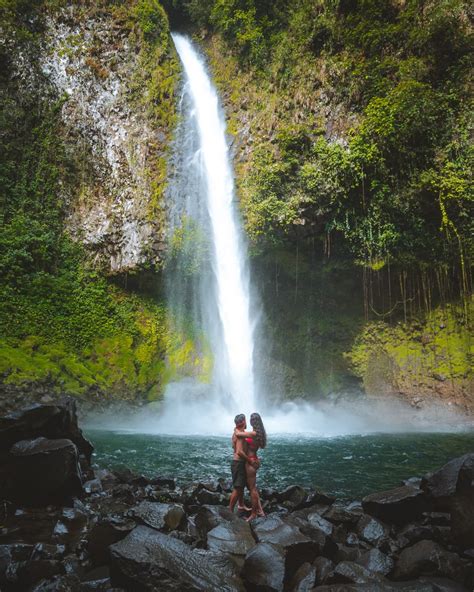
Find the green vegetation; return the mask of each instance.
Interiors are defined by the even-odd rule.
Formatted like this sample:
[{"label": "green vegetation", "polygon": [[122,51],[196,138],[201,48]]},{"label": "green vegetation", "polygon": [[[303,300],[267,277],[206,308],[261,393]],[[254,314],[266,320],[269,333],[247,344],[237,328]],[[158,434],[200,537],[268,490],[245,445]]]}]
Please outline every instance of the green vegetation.
[{"label": "green vegetation", "polygon": [[[86,397],[159,397],[166,382],[180,375],[197,375],[207,379],[209,372],[209,355],[199,349],[198,341],[174,328],[164,307],[148,298],[120,290],[88,261],[86,253],[67,236],[64,224],[69,198],[80,190],[81,164],[63,137],[60,113],[68,97],[52,97],[40,89],[19,87],[8,77],[13,66],[6,48],[0,56],[0,62],[5,65],[0,83],[1,112],[0,167],[0,376],[3,383],[17,385],[41,382],[59,392],[67,392]],[[165,141],[152,148],[150,175],[157,194],[163,191],[165,143],[172,131],[175,116],[174,87],[176,80],[176,61],[171,58],[167,17],[157,1],[140,0],[133,3],[118,2],[86,3],[79,8],[83,17],[93,10],[111,10],[117,23],[125,28],[140,49],[138,74],[130,84],[138,106],[143,107],[153,123],[164,133]],[[36,42],[41,39],[41,16],[61,6],[60,2],[27,2],[10,0],[0,3],[0,10],[10,44],[21,43],[26,51],[37,51]]]},{"label": "green vegetation", "polygon": [[230,130],[250,129],[242,143],[252,140],[251,149],[246,146],[238,166],[241,197],[249,232],[255,242],[286,242],[315,236],[324,245],[331,241],[332,252],[376,270],[388,264],[402,268],[446,266],[454,268],[463,294],[467,296],[470,280],[468,269],[473,255],[473,153],[469,138],[472,121],[469,106],[469,58],[472,42],[468,3],[463,0],[393,2],[389,0],[309,0],[265,2],[250,0],[217,0],[208,3],[182,2],[182,10],[216,33],[209,44],[209,52],[220,86],[227,94],[231,119]]}]

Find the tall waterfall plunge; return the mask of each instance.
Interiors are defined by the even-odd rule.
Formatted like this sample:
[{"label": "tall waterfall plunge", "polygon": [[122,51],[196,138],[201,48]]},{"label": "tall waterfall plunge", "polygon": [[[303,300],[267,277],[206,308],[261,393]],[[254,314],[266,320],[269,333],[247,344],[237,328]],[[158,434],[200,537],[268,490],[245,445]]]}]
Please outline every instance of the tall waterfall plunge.
[{"label": "tall waterfall plunge", "polygon": [[173,170],[168,193],[171,232],[170,241],[171,262],[168,266],[168,299],[175,322],[191,324],[200,334],[210,350],[213,361],[211,385],[204,385],[188,380],[170,384],[165,394],[164,415],[160,423],[175,431],[188,430],[192,417],[212,416],[226,422],[229,430],[229,417],[238,412],[250,413],[255,410],[255,391],[253,361],[253,326],[250,309],[249,278],[246,260],[247,251],[235,205],[235,188],[230,156],[225,133],[226,126],[218,98],[203,61],[186,37],[174,33],[173,39],[183,67],[184,83],[179,107],[180,117],[174,148]]}]

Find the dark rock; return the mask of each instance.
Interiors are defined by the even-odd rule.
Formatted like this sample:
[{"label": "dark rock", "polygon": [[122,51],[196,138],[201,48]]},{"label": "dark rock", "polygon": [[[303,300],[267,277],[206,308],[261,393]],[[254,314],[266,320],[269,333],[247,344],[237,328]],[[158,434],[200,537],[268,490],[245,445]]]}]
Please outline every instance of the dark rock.
[{"label": "dark rock", "polygon": [[282,592],[284,587],[285,569],[285,553],[281,547],[267,543],[259,543],[250,550],[246,557],[242,571],[242,576],[248,585],[250,590],[259,590],[271,592]]},{"label": "dark rock", "polygon": [[[235,575],[235,570],[230,559],[208,552],[199,552],[191,549],[181,541],[145,526],[138,526],[123,540],[111,546],[111,581],[113,585],[136,591],[168,590],[167,585],[172,589],[187,591],[195,588],[212,592],[226,592],[243,591],[243,585],[239,577]],[[176,588],[178,582],[180,587]]]},{"label": "dark rock", "polygon": [[223,522],[227,521],[227,522],[239,520],[238,516],[234,514],[227,508],[221,506],[205,505],[200,507],[194,518],[195,525],[200,537],[205,540],[208,532]]},{"label": "dark rock", "polygon": [[362,566],[356,563],[348,561],[343,561],[337,565],[333,572],[335,580],[339,582],[350,582],[358,584],[370,583],[371,582],[376,582],[382,578],[376,574],[372,573]]},{"label": "dark rock", "polygon": [[450,511],[451,501],[452,496],[456,495],[461,468],[467,463],[472,463],[474,458],[474,453],[470,453],[452,460],[446,464],[439,470],[431,474],[423,476],[421,487],[434,502],[435,508],[446,511]]},{"label": "dark rock", "polygon": [[176,488],[176,479],[169,477],[157,476],[150,480],[150,483],[160,488],[165,488],[170,489],[172,490]]},{"label": "dark rock", "polygon": [[41,581],[32,588],[31,587],[30,592],[86,592],[77,576],[73,575],[58,575],[50,579]]},{"label": "dark rock", "polygon": [[421,487],[422,479],[421,477],[411,477],[407,479],[406,479],[401,482],[401,485],[407,485],[420,488]]},{"label": "dark rock", "polygon": [[83,435],[77,424],[76,402],[69,398],[58,404],[46,405],[36,404],[21,410],[9,414],[0,418],[0,452],[7,452],[14,443],[23,440],[29,440],[44,437],[50,439],[69,439],[75,444],[80,454],[90,463],[93,450],[93,446]]},{"label": "dark rock", "polygon": [[334,556],[334,559],[336,563],[348,561],[350,562],[355,561],[360,557],[362,552],[359,548],[338,543],[337,546],[337,551]]},{"label": "dark rock", "polygon": [[401,524],[405,524],[420,517],[423,512],[429,511],[430,507],[429,501],[423,491],[412,486],[403,486],[394,489],[372,494],[365,497],[362,501],[363,508],[365,512],[382,520],[390,523]]},{"label": "dark rock", "polygon": [[317,505],[326,506],[330,506],[335,502],[336,498],[333,496],[329,495],[322,491],[317,489],[309,492],[307,496],[302,505],[304,507],[309,507]]},{"label": "dark rock", "polygon": [[408,579],[422,575],[435,575],[445,576],[458,580],[463,580],[465,572],[465,567],[461,559],[454,553],[449,552],[440,547],[436,542],[428,540],[423,540],[410,547],[406,548],[401,552],[393,573],[393,579],[400,580]]},{"label": "dark rock", "polygon": [[33,440],[24,440],[16,443],[11,449],[8,461],[0,470],[0,496],[22,505],[29,506],[40,506],[65,503],[74,496],[82,494],[82,477],[78,462],[77,448],[72,441],[67,439],[50,440],[40,437]]},{"label": "dark rock", "polygon": [[10,563],[5,573],[5,580],[19,590],[27,590],[35,584],[43,580],[48,580],[54,576],[64,573],[64,567],[60,561],[56,560],[30,560]]},{"label": "dark rock", "polygon": [[278,491],[272,488],[263,488],[260,492],[260,496],[262,500],[271,501],[276,501],[276,500],[278,496]]},{"label": "dark rock", "polygon": [[423,583],[429,584],[433,586],[435,592],[468,592],[468,589],[464,586],[452,580],[446,578],[436,577],[423,577],[419,579]]},{"label": "dark rock", "polygon": [[195,493],[194,500],[200,505],[220,505],[225,504],[227,499],[224,494],[216,492],[212,492],[205,488],[201,488]]},{"label": "dark rock", "polygon": [[332,523],[327,520],[315,512],[308,515],[307,520],[311,526],[320,530],[327,536],[332,536],[334,528]]},{"label": "dark rock", "polygon": [[391,572],[394,566],[394,563],[392,559],[377,549],[370,549],[370,550],[362,554],[355,562],[367,569],[368,571],[386,576]]},{"label": "dark rock", "polygon": [[304,563],[296,572],[293,577],[288,587],[289,592],[310,592],[315,585],[316,579],[316,568],[309,563]]},{"label": "dark rock", "polygon": [[324,584],[332,573],[335,566],[333,562],[329,559],[322,556],[318,556],[313,563],[314,568],[315,566],[316,573],[315,582],[318,584]]},{"label": "dark rock", "polygon": [[361,539],[372,545],[377,546],[381,544],[388,536],[390,531],[389,527],[378,520],[364,513],[359,519],[356,526],[356,532]]},{"label": "dark rock", "polygon": [[265,542],[280,546],[284,549],[286,556],[286,578],[290,579],[301,565],[306,562],[312,563],[318,554],[322,552],[321,545],[325,543],[325,538],[315,541],[305,535],[295,526],[285,522],[278,516],[272,515],[264,519],[259,519],[254,521],[253,530],[258,542]]},{"label": "dark rock", "polygon": [[336,502],[323,514],[324,518],[334,523],[356,523],[360,517],[362,511],[359,506],[354,506],[351,504],[344,504]]},{"label": "dark rock", "polygon": [[439,526],[449,526],[451,522],[451,517],[450,513],[442,512],[424,512],[423,515],[423,523],[427,524]]},{"label": "dark rock", "polygon": [[428,540],[443,541],[443,539],[450,538],[450,529],[429,525],[422,525],[415,523],[406,525],[399,533],[397,537],[396,542],[398,549],[401,549],[409,545],[411,545],[422,540]]},{"label": "dark rock", "polygon": [[453,497],[451,505],[451,526],[453,538],[455,542],[463,547],[469,547],[474,545],[474,454],[469,454],[460,467],[456,490],[456,494]]},{"label": "dark rock", "polygon": [[96,478],[88,481],[84,484],[84,490],[87,494],[100,493],[103,491],[102,484],[100,480]]},{"label": "dark rock", "polygon": [[87,538],[87,548],[91,559],[94,565],[101,565],[109,563],[110,559],[109,546],[123,539],[132,531],[135,526],[135,522],[114,516],[110,517],[102,517],[99,521],[91,530]]},{"label": "dark rock", "polygon": [[301,487],[297,485],[293,485],[288,487],[278,494],[277,499],[279,503],[285,502],[289,502],[295,507],[301,504],[306,500],[307,496],[306,490]]},{"label": "dark rock", "polygon": [[141,521],[142,523],[158,530],[162,529],[173,530],[177,529],[182,523],[185,518],[185,513],[182,505],[143,501],[137,506],[133,508],[130,513]]},{"label": "dark rock", "polygon": [[250,549],[256,545],[249,523],[242,520],[227,522],[223,522],[207,533],[207,538],[208,548],[213,551],[245,556]]}]

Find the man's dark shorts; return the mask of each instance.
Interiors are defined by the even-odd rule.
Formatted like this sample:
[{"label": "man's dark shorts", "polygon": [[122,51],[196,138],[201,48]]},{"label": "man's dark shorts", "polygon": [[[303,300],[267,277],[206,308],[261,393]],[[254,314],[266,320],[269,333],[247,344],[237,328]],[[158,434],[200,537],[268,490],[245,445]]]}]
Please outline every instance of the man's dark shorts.
[{"label": "man's dark shorts", "polygon": [[246,460],[233,460],[231,466],[232,478],[233,488],[244,488],[247,482],[246,473]]}]

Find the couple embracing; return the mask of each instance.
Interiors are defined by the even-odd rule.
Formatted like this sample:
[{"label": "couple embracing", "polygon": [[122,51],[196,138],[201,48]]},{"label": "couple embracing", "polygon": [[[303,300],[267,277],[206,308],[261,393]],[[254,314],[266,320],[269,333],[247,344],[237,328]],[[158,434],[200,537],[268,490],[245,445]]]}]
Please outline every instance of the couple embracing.
[{"label": "couple embracing", "polygon": [[[232,472],[233,491],[231,495],[229,508],[233,512],[237,502],[239,510],[252,511],[247,520],[251,520],[259,516],[264,516],[259,494],[256,483],[256,478],[260,463],[256,452],[261,448],[265,448],[267,440],[264,426],[259,413],[252,413],[249,420],[254,431],[246,431],[247,425],[244,413],[237,415],[234,420],[235,428],[232,437],[232,444],[234,452],[231,468]],[[248,488],[251,500],[251,508],[244,506],[244,486]]]}]

